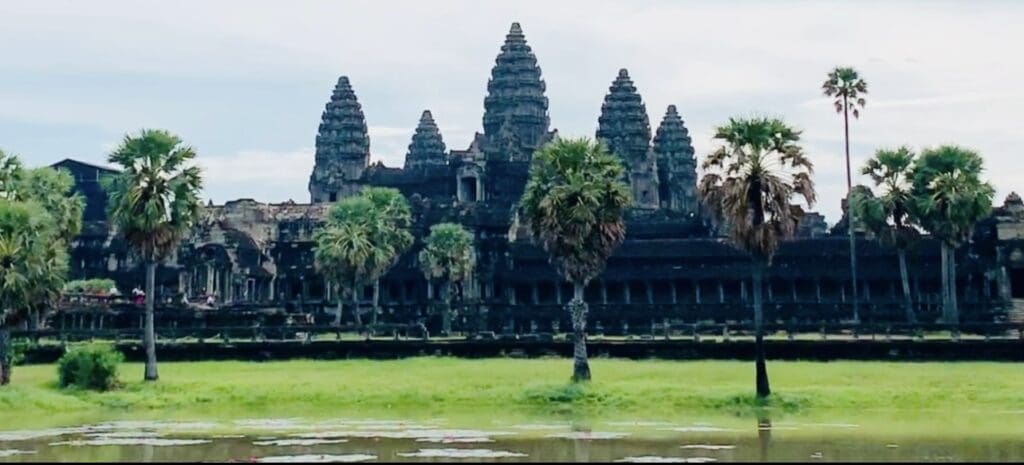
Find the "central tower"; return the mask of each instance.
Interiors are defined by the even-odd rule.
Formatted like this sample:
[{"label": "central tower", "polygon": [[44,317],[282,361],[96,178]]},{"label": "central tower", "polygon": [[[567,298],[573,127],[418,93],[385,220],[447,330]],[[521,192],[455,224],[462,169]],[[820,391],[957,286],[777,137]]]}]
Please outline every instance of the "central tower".
[{"label": "central tower", "polygon": [[485,155],[487,173],[492,174],[485,183],[486,197],[489,201],[512,203],[518,201],[524,189],[533,152],[551,138],[549,131],[548,99],[545,95],[546,86],[536,57],[527,42],[519,23],[513,23],[497,56],[487,86],[488,93],[484,100],[482,149]]}]

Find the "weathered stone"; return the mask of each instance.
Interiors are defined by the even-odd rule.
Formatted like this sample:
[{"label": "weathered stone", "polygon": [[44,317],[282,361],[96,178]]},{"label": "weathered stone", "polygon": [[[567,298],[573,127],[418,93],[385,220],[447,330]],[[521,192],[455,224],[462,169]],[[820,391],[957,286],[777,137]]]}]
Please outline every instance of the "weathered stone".
[{"label": "weathered stone", "polygon": [[669,105],[665,115],[653,138],[653,150],[657,158],[659,186],[659,195],[662,207],[689,215],[698,213],[696,158],[688,131],[678,113],[675,105]]},{"label": "weathered stone", "polygon": [[642,208],[658,208],[659,204],[658,176],[655,155],[651,148],[651,131],[645,106],[626,69],[621,69],[610,87],[602,105],[596,137],[607,146],[610,151],[622,160],[626,168],[626,173],[631,189],[635,206]]},{"label": "weathered stone", "polygon": [[309,184],[312,202],[328,202],[357,192],[358,188],[354,182],[360,179],[369,162],[370,154],[369,150],[370,144],[365,116],[347,77],[341,76],[322,115],[316,142],[315,165]]}]

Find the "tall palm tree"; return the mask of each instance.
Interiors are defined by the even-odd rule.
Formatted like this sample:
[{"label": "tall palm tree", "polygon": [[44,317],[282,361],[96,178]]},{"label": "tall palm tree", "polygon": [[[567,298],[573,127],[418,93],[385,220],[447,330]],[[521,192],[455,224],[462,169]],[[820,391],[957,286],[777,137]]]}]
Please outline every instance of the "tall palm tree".
[{"label": "tall palm tree", "polygon": [[528,181],[520,205],[524,220],[533,238],[540,243],[548,254],[552,263],[562,276],[574,284],[574,296],[567,306],[571,313],[574,335],[574,381],[585,381],[591,378],[586,348],[586,316],[588,308],[584,300],[584,289],[587,283],[603,271],[608,258],[625,238],[624,210],[630,205],[629,187],[621,181],[624,171],[622,164],[601,145],[584,138],[576,139],[559,139],[549,143],[536,152],[533,158]]},{"label": "tall palm tree", "polygon": [[408,202],[404,195],[397,189],[380,187],[367,187],[361,194],[370,200],[375,206],[385,223],[384,227],[379,229],[382,236],[380,240],[389,245],[392,253],[382,265],[382,269],[378,276],[373,280],[373,310],[371,324],[376,324],[379,310],[380,280],[398,261],[401,257],[412,245],[414,238],[409,231],[412,221],[411,210]]},{"label": "tall palm tree", "polygon": [[459,224],[451,223],[441,223],[431,226],[429,235],[425,240],[425,246],[420,252],[418,257],[419,265],[427,280],[441,280],[441,294],[444,305],[443,322],[443,334],[449,334],[451,330],[451,285],[461,285],[471,277],[475,262],[473,243],[473,236]]},{"label": "tall palm tree", "polygon": [[854,228],[855,221],[853,211],[849,208],[850,198],[853,190],[850,157],[849,138],[849,114],[853,114],[854,118],[859,118],[860,110],[867,104],[863,96],[867,93],[867,83],[860,77],[858,72],[850,67],[836,67],[828,76],[822,87],[824,95],[835,98],[833,103],[837,113],[843,113],[847,185],[848,189],[847,198],[847,229],[849,241],[852,284],[852,299],[854,320],[859,322],[859,293],[857,275],[856,246]]},{"label": "tall palm tree", "polygon": [[798,145],[800,133],[778,119],[762,118],[733,118],[726,124],[717,128],[714,138],[723,144],[701,164],[705,173],[699,184],[698,189],[704,204],[718,220],[728,224],[729,238],[733,245],[751,255],[752,269],[756,362],[756,389],[758,397],[766,397],[771,394],[766,367],[763,338],[763,307],[762,298],[763,276],[772,259],[780,240],[791,236],[804,210],[793,201],[800,197],[809,207],[814,205],[816,194],[812,179],[813,165]]},{"label": "tall palm tree", "polygon": [[902,288],[904,312],[909,323],[916,323],[917,319],[913,308],[906,257],[906,250],[909,244],[919,236],[918,231],[913,225],[915,221],[910,215],[912,198],[911,174],[916,154],[906,146],[893,149],[882,149],[877,151],[874,157],[867,161],[861,172],[871,178],[880,195],[876,197],[870,189],[864,186],[856,186],[848,206],[861,224],[874,233],[883,244],[895,248],[898,256]]},{"label": "tall palm tree", "polygon": [[108,161],[120,167],[122,172],[109,178],[105,183],[109,198],[108,215],[117,230],[142,259],[146,267],[145,332],[146,361],[144,379],[153,382],[158,379],[154,325],[155,275],[157,264],[174,252],[183,237],[199,217],[201,205],[198,196],[202,186],[201,170],[192,164],[196,154],[193,148],[184,144],[180,138],[164,130],[143,129],[138,134],[126,136],[122,143],[108,156]]},{"label": "tall palm tree", "polygon": [[969,149],[953,145],[946,145],[922,151],[911,173],[913,200],[910,205],[913,213],[919,220],[922,227],[941,241],[941,263],[943,302],[943,316],[946,323],[955,325],[959,323],[959,316],[956,291],[955,253],[957,248],[969,240],[977,222],[987,216],[991,212],[994,189],[991,184],[980,179],[983,168],[983,160],[979,154]]}]

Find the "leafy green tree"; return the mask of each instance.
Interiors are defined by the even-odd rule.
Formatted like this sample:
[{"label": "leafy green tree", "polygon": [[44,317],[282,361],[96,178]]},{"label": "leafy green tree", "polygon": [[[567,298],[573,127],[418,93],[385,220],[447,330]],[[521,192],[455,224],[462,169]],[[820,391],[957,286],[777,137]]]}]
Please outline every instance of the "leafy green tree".
[{"label": "leafy green tree", "polygon": [[766,366],[763,339],[763,307],[762,298],[763,276],[777,249],[779,241],[792,235],[803,211],[793,200],[800,197],[809,206],[813,206],[816,196],[812,175],[813,165],[798,144],[800,132],[790,127],[780,120],[767,118],[733,118],[726,124],[717,128],[714,138],[723,144],[708,156],[701,166],[705,172],[698,187],[703,203],[717,219],[729,225],[729,238],[734,245],[752,256],[752,269],[756,359],[756,389],[758,397],[766,397],[771,394]]},{"label": "leafy green tree", "polygon": [[910,204],[912,214],[916,217],[923,228],[941,241],[941,262],[943,302],[943,318],[949,324],[959,324],[959,317],[956,291],[955,250],[969,240],[976,223],[991,213],[994,189],[991,184],[980,179],[983,168],[983,160],[978,153],[969,149],[953,145],[945,145],[922,151],[913,168],[911,176],[913,200]]},{"label": "leafy green tree", "polygon": [[0,306],[0,382],[1,386],[10,383],[12,355],[9,350],[10,344],[9,328],[21,322],[28,314],[44,286],[64,276],[49,276],[48,273],[61,273],[59,260],[63,260],[65,274],[67,256],[60,245],[54,221],[38,203],[1,199],[0,204]]},{"label": "leafy green tree", "polygon": [[873,158],[867,161],[862,170],[862,174],[869,176],[878,192],[878,197],[870,188],[863,186],[855,186],[849,207],[858,221],[878,238],[882,244],[896,249],[898,256],[902,288],[904,312],[909,323],[916,323],[917,319],[913,308],[906,257],[907,246],[919,237],[918,231],[914,226],[915,221],[910,215],[913,196],[910,177],[915,158],[914,152],[908,146],[890,150],[886,149],[878,150]]},{"label": "leafy green tree", "polygon": [[[825,96],[834,97],[833,103],[837,113],[843,113],[847,184],[848,190],[847,194],[848,204],[853,192],[850,156],[849,115],[853,114],[854,118],[859,118],[860,110],[867,104],[863,96],[867,93],[867,84],[855,69],[848,67],[836,67],[828,76],[821,88]],[[852,297],[854,320],[859,322],[859,292],[857,274],[856,248],[854,227],[856,223],[853,209],[847,207],[847,228],[850,252],[852,285]]]},{"label": "leafy green tree", "polygon": [[473,243],[473,236],[459,224],[449,223],[441,223],[432,226],[429,235],[425,240],[425,246],[420,252],[418,257],[419,265],[426,279],[430,281],[437,280],[441,282],[441,296],[444,304],[443,325],[443,333],[448,335],[451,331],[451,285],[457,285],[462,286],[465,281],[471,278],[475,262]]},{"label": "leafy green tree", "polygon": [[373,281],[373,310],[371,324],[376,324],[379,312],[380,280],[389,270],[393,268],[401,257],[412,245],[414,239],[409,230],[412,221],[411,210],[408,202],[404,196],[399,190],[393,188],[375,187],[368,187],[363,190],[362,195],[368,198],[378,210],[387,227],[380,229],[382,236],[380,240],[389,245],[393,251],[389,259],[383,264],[380,274]]},{"label": "leafy green tree", "polygon": [[108,195],[108,216],[118,232],[143,260],[146,271],[145,333],[146,359],[144,379],[150,381],[158,380],[154,326],[155,274],[157,265],[173,253],[184,236],[199,217],[201,206],[198,196],[202,188],[201,170],[193,164],[196,154],[193,148],[184,144],[180,138],[164,130],[143,129],[138,134],[126,136],[122,143],[108,156],[108,161],[120,167],[122,172],[106,179]]},{"label": "leafy green tree", "polygon": [[523,218],[533,238],[541,244],[558,272],[574,285],[574,296],[567,306],[571,314],[574,334],[574,381],[585,381],[591,378],[586,347],[586,316],[588,308],[584,298],[584,289],[588,282],[602,272],[609,257],[625,238],[624,212],[631,202],[628,186],[622,181],[624,169],[619,160],[608,152],[606,148],[587,139],[563,139],[559,138],[544,146],[534,154],[527,184],[520,205]]},{"label": "leafy green tree", "polygon": [[0,384],[9,384],[11,371],[11,355],[9,351],[9,327],[28,319],[30,327],[34,327],[42,312],[54,307],[66,279],[68,268],[68,248],[70,241],[80,230],[84,200],[73,191],[73,180],[68,173],[49,168],[23,169],[19,160],[0,151]]},{"label": "leafy green tree", "polygon": [[408,230],[411,220],[410,209],[404,197],[396,189],[368,188],[359,195],[341,200],[330,209],[325,226],[315,234],[315,264],[337,291],[339,297],[335,325],[341,325],[342,305],[341,296],[345,290],[350,294],[357,326],[362,326],[359,298],[364,286],[376,282],[395,264],[402,253],[411,245],[412,237]]}]

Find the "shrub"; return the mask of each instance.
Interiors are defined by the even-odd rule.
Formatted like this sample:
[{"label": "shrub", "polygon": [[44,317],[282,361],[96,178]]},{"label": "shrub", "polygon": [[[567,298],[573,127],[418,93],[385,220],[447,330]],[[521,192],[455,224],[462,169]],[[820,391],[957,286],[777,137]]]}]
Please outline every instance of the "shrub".
[{"label": "shrub", "polygon": [[115,283],[113,280],[104,278],[94,278],[96,279],[76,280],[67,282],[64,287],[64,293],[73,293],[82,292],[90,294],[107,294],[111,288],[115,287]]},{"label": "shrub", "polygon": [[85,344],[70,349],[58,361],[59,386],[64,387],[75,386],[83,389],[106,390],[114,388],[118,385],[118,366],[124,359],[123,355],[110,345],[104,344]]}]

